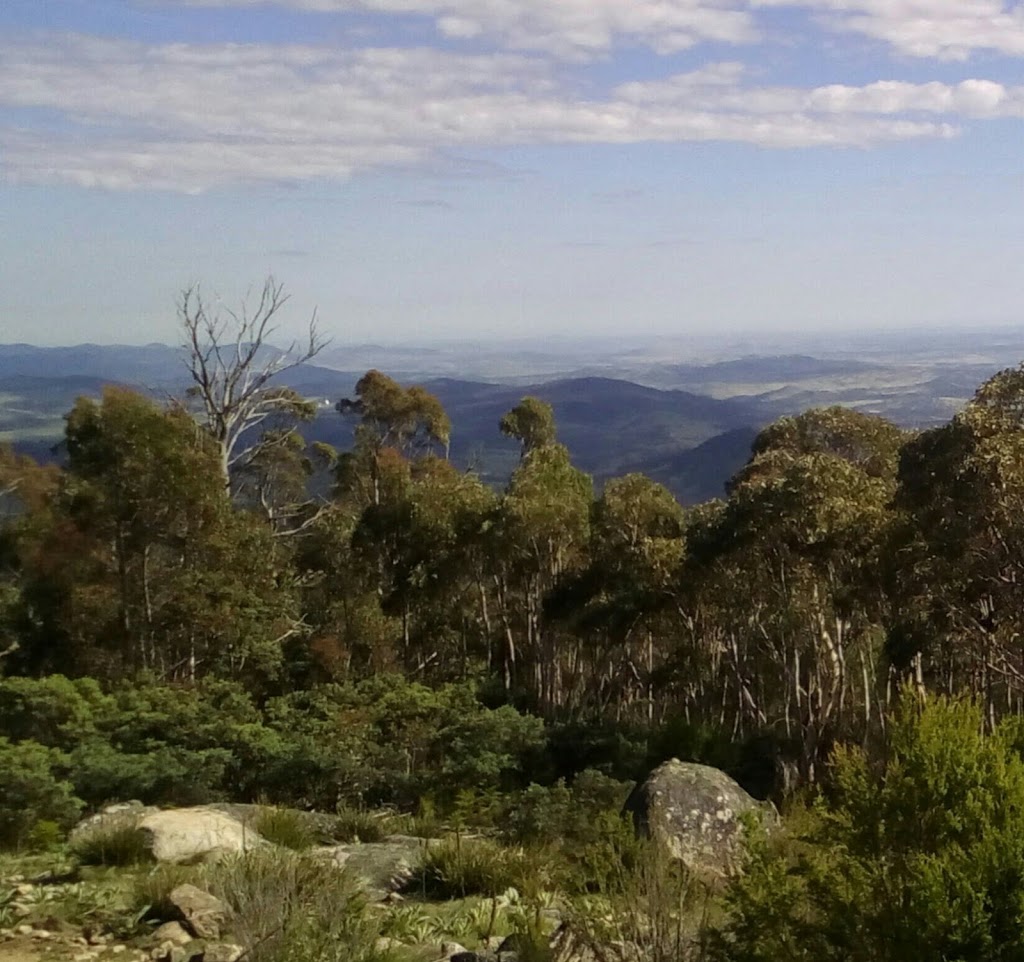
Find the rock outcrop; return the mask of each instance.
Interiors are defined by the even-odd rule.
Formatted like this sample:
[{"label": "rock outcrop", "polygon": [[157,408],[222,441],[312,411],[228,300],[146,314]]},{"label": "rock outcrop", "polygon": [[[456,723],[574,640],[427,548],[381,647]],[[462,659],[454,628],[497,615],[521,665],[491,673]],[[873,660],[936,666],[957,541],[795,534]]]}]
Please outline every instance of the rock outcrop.
[{"label": "rock outcrop", "polygon": [[673,858],[702,875],[724,877],[735,873],[740,859],[745,816],[776,821],[775,809],[768,803],[758,802],[725,773],[712,767],[672,759],[659,766],[635,788],[625,804],[625,811],[631,815],[638,833],[654,840]]},{"label": "rock outcrop", "polygon": [[359,881],[371,899],[379,900],[402,889],[422,863],[428,842],[420,838],[396,835],[376,843],[352,843],[326,847],[319,850],[320,854],[352,873]]}]

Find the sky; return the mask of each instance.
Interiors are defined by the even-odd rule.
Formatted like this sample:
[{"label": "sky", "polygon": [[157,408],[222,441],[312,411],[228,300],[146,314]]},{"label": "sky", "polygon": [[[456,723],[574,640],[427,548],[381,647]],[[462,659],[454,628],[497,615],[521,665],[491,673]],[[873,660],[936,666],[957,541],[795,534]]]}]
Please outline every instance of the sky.
[{"label": "sky", "polygon": [[46,0],[0,0],[0,341],[45,344],[176,341],[176,301],[184,288],[197,283],[211,300],[236,309],[270,274],[292,294],[280,334],[299,332],[314,311],[335,342],[395,343],[572,337],[986,328],[1017,324],[1024,299],[1024,4],[994,0]]}]

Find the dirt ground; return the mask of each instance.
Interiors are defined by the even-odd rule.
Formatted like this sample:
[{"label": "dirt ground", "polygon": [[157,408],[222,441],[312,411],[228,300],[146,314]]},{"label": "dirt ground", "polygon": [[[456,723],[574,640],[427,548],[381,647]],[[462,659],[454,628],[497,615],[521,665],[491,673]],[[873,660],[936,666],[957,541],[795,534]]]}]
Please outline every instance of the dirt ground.
[{"label": "dirt ground", "polygon": [[39,947],[28,940],[23,941],[13,941],[0,943],[0,962],[39,962],[42,958]]}]

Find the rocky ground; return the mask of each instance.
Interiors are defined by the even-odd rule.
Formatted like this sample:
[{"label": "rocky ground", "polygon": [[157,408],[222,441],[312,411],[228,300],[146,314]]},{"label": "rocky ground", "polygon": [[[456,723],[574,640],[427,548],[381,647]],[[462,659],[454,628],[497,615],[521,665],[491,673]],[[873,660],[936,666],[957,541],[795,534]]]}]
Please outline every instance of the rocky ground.
[{"label": "rocky ground", "polygon": [[[233,804],[164,810],[128,802],[106,808],[75,827],[65,845],[52,846],[47,854],[0,857],[0,961],[22,962],[277,962],[266,946],[310,918],[317,922],[297,935],[322,948],[284,952],[288,958],[350,958],[355,962],[524,962],[638,962],[644,955],[635,944],[620,939],[612,952],[595,952],[593,939],[578,927],[578,907],[527,873],[520,876],[530,896],[489,878],[490,860],[505,858],[502,847],[464,832],[446,840],[381,832],[372,841],[338,840],[338,817]],[[720,881],[733,870],[745,812],[757,811],[770,822],[775,812],[756,802],[719,771],[672,760],[657,768],[626,803],[639,832],[690,875]],[[486,882],[475,892],[455,891],[443,875],[458,868],[436,868],[439,845],[482,871]],[[325,939],[333,946],[352,944],[352,952],[322,951]],[[610,905],[603,906],[597,929],[606,923]],[[426,882],[432,870],[439,871],[432,888]],[[364,824],[364,837],[380,825]]]}]

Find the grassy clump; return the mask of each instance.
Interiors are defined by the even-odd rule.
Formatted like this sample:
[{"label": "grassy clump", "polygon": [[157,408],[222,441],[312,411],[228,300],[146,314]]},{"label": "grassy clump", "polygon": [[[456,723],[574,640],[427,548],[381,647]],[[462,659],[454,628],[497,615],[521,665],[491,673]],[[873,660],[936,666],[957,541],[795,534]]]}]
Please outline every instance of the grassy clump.
[{"label": "grassy clump", "polygon": [[232,910],[231,935],[245,949],[248,962],[383,962],[388,956],[378,948],[379,926],[370,917],[358,886],[346,872],[315,856],[281,849],[260,849],[225,859],[208,867],[205,880],[207,890],[228,904]]},{"label": "grassy clump", "polygon": [[132,908],[139,917],[165,920],[176,916],[176,910],[169,898],[171,892],[181,884],[191,883],[203,888],[204,880],[204,866],[188,866],[165,863],[159,865],[150,872],[137,876],[134,881],[131,902]]},{"label": "grassy clump", "polygon": [[135,825],[129,824],[106,826],[100,825],[74,838],[70,845],[71,852],[81,864],[88,865],[117,866],[133,866],[152,861],[153,857],[144,834]]},{"label": "grassy clump", "polygon": [[713,905],[714,892],[709,887],[654,843],[645,843],[639,852],[631,852],[632,864],[621,863],[618,871],[610,873],[600,894],[581,897],[572,902],[560,934],[560,950],[568,954],[578,954],[600,962],[624,962],[625,950],[646,962],[701,962],[708,957],[706,942],[708,915]]},{"label": "grassy clump", "polygon": [[507,847],[486,839],[469,839],[457,836],[428,847],[422,864],[406,887],[406,891],[437,899],[466,898],[472,896],[496,897],[510,890],[535,890],[552,887],[556,873],[547,852],[541,850]]},{"label": "grassy clump", "polygon": [[310,849],[316,841],[316,835],[308,820],[300,813],[292,810],[268,807],[262,809],[255,818],[253,828],[266,840],[281,847],[300,852]]},{"label": "grassy clump", "polygon": [[392,833],[391,817],[386,813],[375,813],[346,806],[339,806],[333,827],[333,834],[339,842],[381,842]]}]

